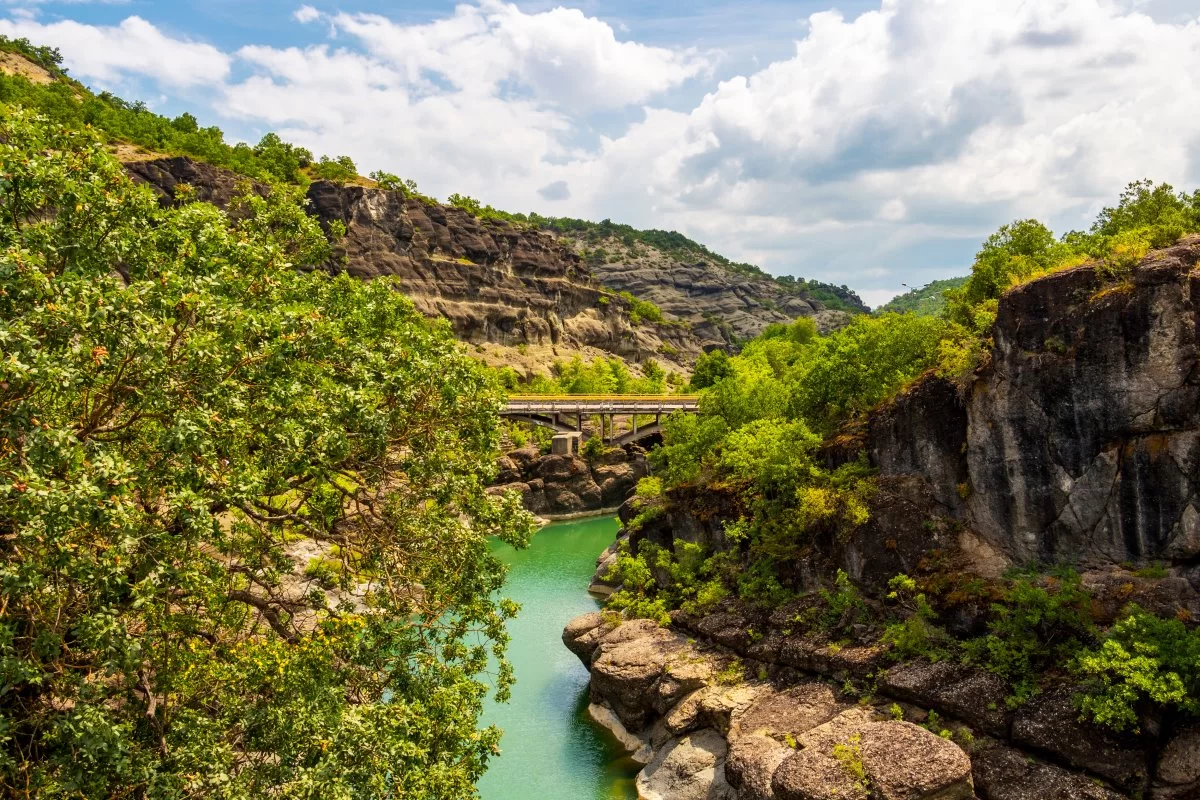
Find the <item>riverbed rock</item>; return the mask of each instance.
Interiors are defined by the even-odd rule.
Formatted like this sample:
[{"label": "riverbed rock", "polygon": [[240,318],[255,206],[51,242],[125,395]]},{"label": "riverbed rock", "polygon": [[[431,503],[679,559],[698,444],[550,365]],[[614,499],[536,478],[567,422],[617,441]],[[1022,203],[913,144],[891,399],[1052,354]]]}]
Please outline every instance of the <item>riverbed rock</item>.
[{"label": "riverbed rock", "polygon": [[727,746],[724,736],[710,728],[668,741],[636,778],[637,789],[640,800],[736,800],[735,792],[725,778]]},{"label": "riverbed rock", "polygon": [[890,696],[936,710],[943,714],[958,718],[978,730],[997,736],[1007,736],[1012,716],[1006,709],[1009,688],[1003,679],[988,671],[943,661],[934,663],[918,661],[896,665],[889,669],[879,680],[879,688]]},{"label": "riverbed rock", "polygon": [[725,768],[727,781],[737,790],[739,800],[773,800],[772,778],[779,766],[795,752],[790,746],[766,734],[754,733],[733,739],[729,747]]},{"label": "riverbed rock", "polygon": [[974,796],[970,759],[957,745],[910,723],[894,721],[878,722],[864,709],[851,709],[798,737],[801,749],[783,762],[772,777],[772,788],[778,800],[827,800],[876,797],[880,800],[969,800]]},{"label": "riverbed rock", "polygon": [[562,641],[566,647],[583,661],[585,666],[589,666],[593,655],[604,636],[611,631],[613,626],[606,622],[604,616],[601,612],[597,611],[575,617],[565,627],[562,633]]},{"label": "riverbed rock", "polygon": [[633,731],[642,730],[653,711],[656,685],[666,670],[669,660],[688,649],[686,638],[649,620],[633,620],[622,624],[601,638],[591,664],[591,688],[593,697],[605,699],[626,725]]},{"label": "riverbed rock", "polygon": [[1175,733],[1162,750],[1155,773],[1153,796],[1157,800],[1182,800],[1186,798],[1200,798],[1200,725],[1185,726]]},{"label": "riverbed rock", "polygon": [[1027,703],[1017,712],[1012,728],[1012,739],[1016,744],[1049,754],[1062,761],[1106,779],[1121,787],[1135,788],[1142,785],[1146,780],[1148,753],[1134,737],[1115,735],[1095,725],[1082,721],[1074,699],[1079,690],[1075,686],[1065,685],[1050,689]]},{"label": "riverbed rock", "polygon": [[972,768],[976,790],[984,800],[1122,800],[1126,797],[1089,778],[1031,758],[1015,748],[994,743],[972,754]]}]

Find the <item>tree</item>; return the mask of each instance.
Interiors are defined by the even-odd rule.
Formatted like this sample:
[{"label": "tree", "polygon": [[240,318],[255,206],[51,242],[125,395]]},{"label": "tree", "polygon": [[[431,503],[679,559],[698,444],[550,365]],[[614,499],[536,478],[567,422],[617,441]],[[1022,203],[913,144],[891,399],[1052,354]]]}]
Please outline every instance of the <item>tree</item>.
[{"label": "tree", "polygon": [[263,136],[254,151],[264,169],[277,179],[289,183],[297,183],[300,178],[300,170],[312,162],[312,152],[283,141],[277,134],[272,132]]},{"label": "tree", "polygon": [[[532,528],[515,498],[493,499],[484,491],[497,441],[500,392],[441,325],[428,324],[392,285],[294,269],[324,261],[330,246],[289,190],[243,197],[231,215],[203,203],[161,210],[150,191],[135,186],[96,140],[20,111],[0,117],[0,530],[0,784],[7,795],[25,797],[375,797],[454,798],[470,796],[500,734],[476,728],[489,674],[502,697],[512,677],[502,653],[513,604],[496,600],[504,569],[488,550],[492,534],[520,546]],[[328,567],[305,574],[312,553]]]},{"label": "tree", "polygon": [[733,374],[733,369],[726,351],[719,349],[698,356],[690,382],[690,387],[695,390],[704,389],[714,385],[721,380]]},{"label": "tree", "polygon": [[348,156],[340,156],[332,159],[327,156],[322,156],[317,164],[313,165],[313,175],[319,179],[341,183],[352,181],[357,177],[357,168],[353,160]]}]

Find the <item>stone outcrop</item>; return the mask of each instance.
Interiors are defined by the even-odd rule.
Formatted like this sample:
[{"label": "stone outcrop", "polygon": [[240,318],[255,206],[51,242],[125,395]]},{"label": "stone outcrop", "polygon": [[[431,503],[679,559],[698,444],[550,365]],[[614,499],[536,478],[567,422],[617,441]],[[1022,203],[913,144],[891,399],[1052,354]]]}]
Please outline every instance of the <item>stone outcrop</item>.
[{"label": "stone outcrop", "polygon": [[[316,181],[307,190],[308,209],[327,227],[336,220],[345,226],[347,234],[327,268],[365,278],[391,277],[425,315],[448,318],[458,337],[470,343],[559,346],[570,352],[603,352],[637,363],[651,357],[686,367],[704,350],[730,346],[759,332],[768,324],[814,315],[824,329],[845,324],[845,314],[828,311],[802,291],[788,290],[765,276],[743,276],[716,266],[671,262],[653,270],[631,269],[631,280],[615,265],[584,262],[570,244],[553,234],[499,220],[478,218],[459,208],[406,197],[402,193],[360,185]],[[225,207],[247,181],[243,176],[184,156],[133,161],[124,165],[135,180],[153,187],[164,203],[174,201],[179,185],[191,185],[195,198]],[[631,304],[616,293],[625,290],[660,304],[667,315],[666,323],[631,322]]]},{"label": "stone outcrop", "polygon": [[[635,254],[614,239],[600,244],[613,258],[590,263],[591,271],[603,285],[618,291],[628,291],[639,298],[653,302],[671,316],[688,322],[707,347],[734,345],[738,341],[756,337],[771,323],[785,323],[799,317],[812,317],[823,332],[840,327],[848,321],[848,313],[831,310],[804,292],[788,288],[765,275],[732,270],[712,259],[671,256],[647,245],[639,245]],[[867,307],[860,305],[857,310],[865,312]]]},{"label": "stone outcrop", "polygon": [[614,625],[595,613],[573,620],[563,632],[563,641],[591,670],[592,718],[610,724],[645,765],[636,780],[640,797],[667,800],[849,800],[969,800],[974,797],[971,760],[958,745],[918,726],[844,700],[825,682],[792,673],[790,680],[743,679],[744,664],[732,653],[643,619]]},{"label": "stone outcrop", "polygon": [[634,444],[623,448],[611,448],[594,460],[568,455],[542,455],[536,447],[519,448],[501,457],[498,464],[499,472],[490,491],[499,492],[514,490],[521,494],[524,506],[533,513],[550,518],[616,509],[632,494],[639,480],[648,474],[645,452]]}]

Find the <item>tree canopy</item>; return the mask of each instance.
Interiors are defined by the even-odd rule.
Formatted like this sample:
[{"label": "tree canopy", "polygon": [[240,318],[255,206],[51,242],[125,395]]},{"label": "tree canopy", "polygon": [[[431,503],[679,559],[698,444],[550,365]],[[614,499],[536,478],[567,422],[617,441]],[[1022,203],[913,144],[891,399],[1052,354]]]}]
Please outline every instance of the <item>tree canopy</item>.
[{"label": "tree canopy", "polygon": [[498,437],[499,388],[439,324],[428,323],[386,280],[366,283],[295,267],[322,262],[330,246],[293,196],[279,187],[267,199],[248,192],[228,214],[202,202],[162,210],[147,189],[135,187],[94,137],[12,110],[0,120],[0,538],[0,784],[7,795],[25,797],[470,797],[500,735],[477,724],[490,684],[503,696],[512,676],[502,656],[512,604],[496,599],[504,568],[488,553],[488,536],[523,544],[532,523],[513,498],[493,498],[484,491]]}]

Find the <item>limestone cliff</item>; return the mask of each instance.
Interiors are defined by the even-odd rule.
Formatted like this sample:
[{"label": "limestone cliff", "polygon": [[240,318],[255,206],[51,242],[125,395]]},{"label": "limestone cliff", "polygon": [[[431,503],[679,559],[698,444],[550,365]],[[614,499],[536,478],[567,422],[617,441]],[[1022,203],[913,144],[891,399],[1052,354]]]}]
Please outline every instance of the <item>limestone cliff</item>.
[{"label": "limestone cliff", "polygon": [[[605,286],[653,302],[673,318],[686,321],[709,349],[715,346],[728,347],[758,335],[771,323],[787,323],[801,316],[814,318],[822,333],[843,326],[849,318],[848,312],[831,309],[807,291],[793,284],[789,286],[744,265],[735,265],[689,242],[669,252],[644,242],[627,243],[615,236],[592,238],[569,238],[576,249],[588,255],[587,262],[596,278]],[[831,291],[837,291],[839,304],[856,313],[868,311],[855,294],[837,287],[825,287]]]},{"label": "limestone cliff", "polygon": [[[727,347],[762,330],[767,324],[815,314],[824,328],[841,324],[843,317],[799,291],[789,291],[764,276],[743,277],[704,263],[624,266],[583,260],[570,244],[554,234],[500,220],[480,219],[456,207],[427,202],[385,189],[317,181],[306,192],[310,210],[325,226],[340,221],[347,231],[328,267],[364,278],[393,277],[424,314],[448,319],[460,339],[473,344],[537,350],[539,364],[567,354],[614,355],[634,364],[653,358],[686,369],[706,348]],[[179,184],[191,185],[196,198],[224,206],[246,180],[231,172],[184,157],[132,161],[125,166],[136,180],[151,185],[167,203],[173,200]],[[666,313],[666,322],[631,321],[631,304],[617,293],[626,290],[660,305]]]}]

